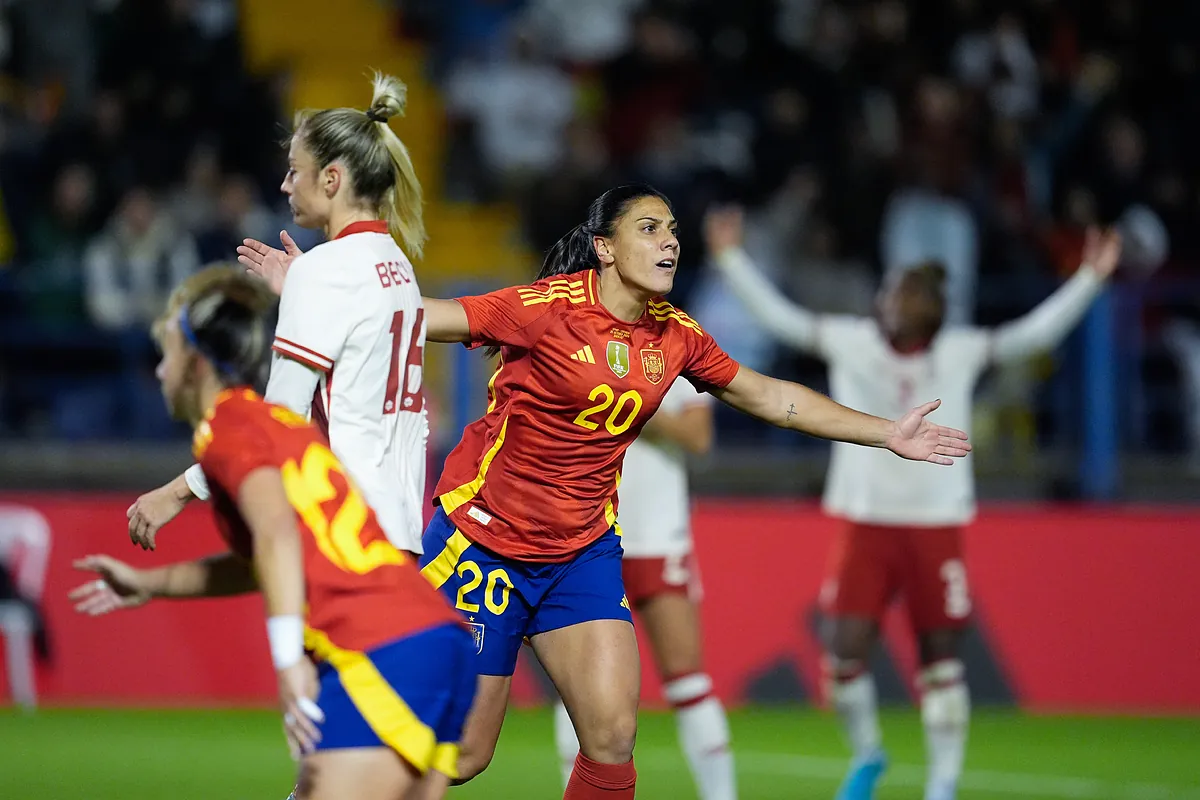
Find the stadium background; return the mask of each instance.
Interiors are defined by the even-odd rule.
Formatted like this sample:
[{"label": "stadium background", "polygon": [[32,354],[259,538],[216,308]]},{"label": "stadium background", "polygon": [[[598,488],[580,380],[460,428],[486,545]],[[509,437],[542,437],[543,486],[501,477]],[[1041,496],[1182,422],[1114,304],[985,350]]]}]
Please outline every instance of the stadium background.
[{"label": "stadium background", "polygon": [[[366,70],[392,71],[410,84],[409,115],[397,123],[427,191],[431,241],[418,273],[425,292],[442,297],[528,280],[541,252],[579,219],[593,195],[622,179],[647,179],[673,196],[682,226],[683,264],[673,297],[743,361],[825,388],[822,365],[773,346],[707,267],[701,220],[712,203],[741,202],[749,209],[749,247],[789,295],[818,310],[866,311],[882,271],[913,250],[942,254],[966,289],[954,299],[955,313],[996,324],[1033,307],[1075,263],[1083,223],[1119,224],[1129,244],[1128,264],[1076,334],[1051,357],[990,376],[980,393],[974,431],[984,509],[967,542],[980,615],[968,654],[971,688],[984,710],[974,724],[963,797],[1194,797],[1200,782],[1200,660],[1197,478],[1200,474],[1200,159],[1200,8],[1107,0],[1096,2],[937,0],[403,0],[139,0],[0,0],[0,504],[40,511],[53,538],[41,609],[49,627],[50,659],[38,662],[39,714],[0,713],[0,797],[283,797],[289,773],[275,722],[266,707],[274,693],[255,600],[146,608],[119,619],[78,620],[65,601],[72,557],[102,549],[147,563],[216,546],[206,514],[191,509],[152,556],[127,551],[123,511],[135,496],[188,464],[187,435],[162,412],[145,325],[176,276],[228,255],[245,234],[270,241],[286,226],[306,248],[317,240],[292,226],[278,192],[287,119],[296,107],[366,104]],[[716,451],[694,468],[709,664],[721,696],[740,708],[732,720],[746,798],[828,796],[841,773],[842,745],[819,701],[813,610],[832,526],[816,509],[827,448],[721,414]],[[507,726],[495,765],[461,797],[555,797],[556,777],[542,676],[524,667],[515,693],[524,710]],[[920,731],[910,704],[913,659],[896,614],[873,668],[894,707],[884,735],[898,762],[882,797],[911,797],[920,783]],[[434,466],[483,402],[484,362],[460,349],[428,347],[427,387],[435,414]],[[643,797],[691,791],[667,718],[648,712],[638,744]],[[658,707],[657,682],[647,672],[646,707]]]}]

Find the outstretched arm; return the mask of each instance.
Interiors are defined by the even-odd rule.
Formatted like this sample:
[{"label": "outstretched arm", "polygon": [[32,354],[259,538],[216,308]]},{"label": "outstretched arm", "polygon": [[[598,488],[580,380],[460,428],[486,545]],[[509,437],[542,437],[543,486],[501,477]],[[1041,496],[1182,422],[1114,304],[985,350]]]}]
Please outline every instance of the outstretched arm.
[{"label": "outstretched arm", "polygon": [[248,593],[256,590],[256,580],[250,563],[229,552],[192,561],[182,562],[148,570],[139,570],[106,555],[91,555],[73,562],[76,569],[96,573],[98,577],[72,590],[68,597],[75,602],[77,611],[94,616],[141,605],[153,598],[184,598],[217,597]]},{"label": "outstretched arm", "polygon": [[425,309],[426,331],[426,341],[446,343],[462,343],[471,341],[471,335],[465,308],[457,301],[423,297],[422,301]]},{"label": "outstretched arm", "polygon": [[[274,248],[254,239],[245,239],[242,246],[237,248],[239,262],[251,273],[263,279],[277,294],[281,294],[285,278],[293,260],[303,253],[284,230],[280,235],[283,249]],[[465,311],[457,301],[423,297],[428,341],[450,343],[470,342],[470,333]]]},{"label": "outstretched arm", "polygon": [[940,406],[940,399],[912,410],[900,420],[894,421],[862,413],[841,405],[821,394],[798,384],[772,378],[742,366],[734,378],[725,388],[714,391],[714,396],[736,409],[777,427],[792,429],[815,437],[865,446],[885,448],[906,459],[949,465],[957,458],[965,456],[971,449],[965,432],[933,424],[925,418]]},{"label": "outstretched arm", "polygon": [[803,351],[814,351],[817,345],[818,316],[807,309],[786,299],[780,292],[759,270],[742,247],[742,211],[734,208],[712,211],[705,217],[705,238],[713,262],[725,277],[734,293],[745,306],[752,310],[757,321],[778,340]]},{"label": "outstretched arm", "polygon": [[1026,315],[996,328],[992,336],[992,360],[998,362],[1014,361],[1047,351],[1058,345],[1079,322],[1104,287],[1120,260],[1121,244],[1119,235],[1110,231],[1102,232],[1093,229],[1088,231],[1081,265],[1074,275],[1048,298]]}]

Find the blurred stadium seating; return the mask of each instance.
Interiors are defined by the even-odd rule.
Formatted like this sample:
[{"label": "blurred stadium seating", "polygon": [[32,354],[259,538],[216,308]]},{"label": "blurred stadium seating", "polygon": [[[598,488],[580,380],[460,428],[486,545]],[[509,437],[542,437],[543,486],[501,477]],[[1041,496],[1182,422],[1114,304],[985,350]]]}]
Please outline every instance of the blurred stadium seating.
[{"label": "blurred stadium seating", "polygon": [[[816,185],[815,198],[766,235],[787,255],[771,266],[788,293],[819,307],[819,259],[878,275],[890,256],[883,225],[888,203],[927,166],[942,191],[970,210],[978,246],[974,318],[983,324],[1012,319],[1052,290],[1071,254],[1071,226],[1087,218],[1114,223],[1135,206],[1151,217],[1138,230],[1139,271],[1127,268],[1110,305],[1053,358],[1025,373],[995,376],[981,396],[978,432],[985,495],[1038,497],[1114,492],[1087,477],[1088,463],[1122,467],[1121,497],[1186,497],[1187,490],[1168,479],[1195,459],[1196,405],[1178,340],[1162,335],[1193,319],[1200,295],[1195,221],[1197,164],[1189,142],[1197,120],[1194,64],[1174,57],[1195,14],[1169,22],[1135,11],[1136,33],[1122,33],[1117,10],[1079,14],[1063,3],[1018,3],[1000,15],[977,3],[713,3],[558,4],[546,2],[346,2],[322,25],[299,25],[280,36],[278,19],[322,19],[320,2],[210,0],[164,4],[126,0],[106,3],[72,2],[57,26],[32,2],[9,3],[3,12],[0,172],[0,434],[15,452],[35,457],[45,443],[80,443],[101,462],[179,461],[179,429],[164,418],[150,372],[154,359],[141,319],[104,315],[93,260],[105,237],[128,228],[130,193],[147,187],[176,250],[191,242],[202,260],[227,259],[242,234],[272,238],[287,221],[277,186],[285,121],[297,107],[364,103],[369,68],[395,72],[410,84],[409,116],[399,124],[428,192],[431,243],[420,273],[426,292],[444,295],[521,281],[536,268],[536,254],[573,223],[596,186],[626,178],[649,178],[674,195],[684,227],[684,268],[673,300],[703,317],[723,314],[727,300],[712,301],[698,219],[713,201],[784,208],[796,179]],[[703,469],[702,486],[813,491],[824,449],[723,415],[718,453]],[[429,348],[430,389],[440,410],[440,443],[449,444],[482,398],[478,360],[446,348]],[[764,367],[823,386],[820,366],[762,344]],[[55,481],[55,466],[33,458],[20,466],[22,486]],[[746,471],[738,454],[769,444],[770,468]],[[92,475],[91,485],[144,484],[127,471]],[[565,8],[604,22],[592,36],[578,32]],[[1170,92],[1172,115],[1143,99],[1149,90]],[[1169,256],[1160,270],[1155,251],[1164,232]],[[521,139],[547,143],[534,153],[520,147]],[[769,477],[799,470],[799,483]],[[1111,365],[1111,371],[1094,376],[1087,365]],[[988,42],[1011,41],[1002,55]],[[132,460],[118,454],[137,442]]]}]

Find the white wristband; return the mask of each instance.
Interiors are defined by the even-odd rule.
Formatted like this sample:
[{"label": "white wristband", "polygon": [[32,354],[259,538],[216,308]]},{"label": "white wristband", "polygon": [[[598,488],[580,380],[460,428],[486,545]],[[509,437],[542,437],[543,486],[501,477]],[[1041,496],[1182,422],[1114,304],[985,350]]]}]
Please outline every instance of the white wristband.
[{"label": "white wristband", "polygon": [[206,478],[199,464],[194,464],[186,470],[184,474],[186,483],[193,494],[199,499],[203,501],[209,501],[210,493]]},{"label": "white wristband", "polygon": [[304,655],[304,621],[299,615],[281,615],[267,618],[267,628],[272,660],[276,670],[283,670],[300,662]]}]

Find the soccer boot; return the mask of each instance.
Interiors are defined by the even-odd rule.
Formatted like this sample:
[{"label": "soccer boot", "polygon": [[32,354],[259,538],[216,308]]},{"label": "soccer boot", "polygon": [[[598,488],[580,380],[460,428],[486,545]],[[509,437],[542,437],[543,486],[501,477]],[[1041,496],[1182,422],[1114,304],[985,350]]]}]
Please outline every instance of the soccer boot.
[{"label": "soccer boot", "polygon": [[863,759],[853,759],[848,773],[838,791],[835,800],[872,800],[875,795],[875,786],[885,771],[887,766],[886,756],[882,750],[877,750]]}]

